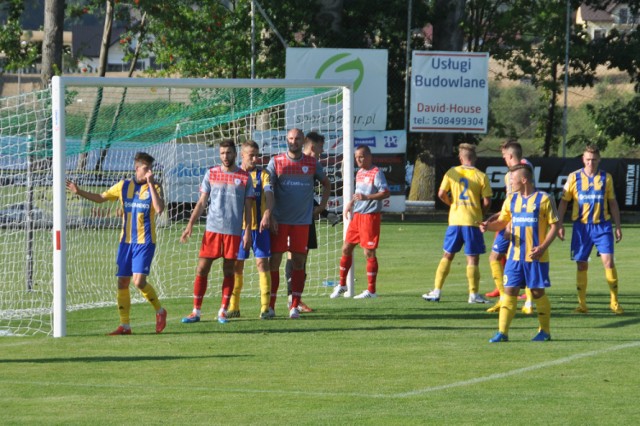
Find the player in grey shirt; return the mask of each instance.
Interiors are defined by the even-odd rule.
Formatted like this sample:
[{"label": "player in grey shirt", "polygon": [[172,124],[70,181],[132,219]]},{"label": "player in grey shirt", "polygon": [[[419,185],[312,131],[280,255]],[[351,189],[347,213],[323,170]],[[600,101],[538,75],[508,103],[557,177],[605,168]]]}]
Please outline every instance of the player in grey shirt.
[{"label": "player in grey shirt", "polygon": [[[254,197],[254,190],[250,174],[236,165],[236,148],[233,140],[227,139],[220,143],[219,153],[222,164],[211,168],[206,173],[200,188],[200,196],[180,240],[183,244],[191,236],[193,226],[203,212],[209,201],[209,208],[207,214],[206,230],[202,241],[194,284],[194,309],[190,315],[182,319],[183,323],[199,322],[202,302],[207,286],[207,280],[213,261],[223,256],[223,267],[222,301],[217,320],[221,323],[227,323],[226,313],[234,285],[234,267],[241,242],[247,251],[251,245],[251,209]],[[248,229],[242,238],[243,215]]]},{"label": "player in grey shirt", "polygon": [[303,154],[304,134],[300,129],[291,129],[287,135],[288,151],[272,157],[266,169],[270,176],[275,199],[275,208],[273,217],[272,254],[270,267],[272,286],[270,305],[270,312],[275,316],[275,304],[280,277],[279,271],[284,251],[292,252],[293,269],[292,274],[292,300],[289,315],[292,319],[300,318],[298,306],[304,289],[305,277],[304,267],[307,255],[309,228],[313,215],[314,184],[316,180],[321,182],[323,189],[320,205],[315,208],[320,212],[325,209],[330,195],[330,182],[317,159]]}]

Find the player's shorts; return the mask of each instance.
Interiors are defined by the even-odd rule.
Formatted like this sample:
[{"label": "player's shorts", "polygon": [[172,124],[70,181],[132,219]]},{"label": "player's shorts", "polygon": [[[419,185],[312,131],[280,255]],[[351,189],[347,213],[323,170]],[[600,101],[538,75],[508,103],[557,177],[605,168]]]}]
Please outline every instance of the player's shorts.
[{"label": "player's shorts", "polygon": [[309,249],[316,249],[318,248],[317,235],[315,223],[315,219],[309,226],[309,233],[307,247]]},{"label": "player's shorts", "polygon": [[542,289],[550,287],[549,270],[549,262],[531,261],[533,262],[507,260],[505,267],[503,281],[505,287],[516,287],[523,288],[527,287],[531,289]]},{"label": "player's shorts", "polygon": [[241,244],[241,237],[237,235],[230,235],[207,231],[204,232],[199,257],[204,258],[217,259],[221,257],[225,259],[236,260]]},{"label": "player's shorts", "polygon": [[486,249],[483,235],[479,228],[474,226],[458,226],[450,225],[447,229],[445,236],[443,247],[444,251],[451,254],[458,253],[464,244],[464,251],[465,255],[470,256],[477,255],[485,253]]},{"label": "player's shorts", "polygon": [[[256,258],[269,258],[271,255],[271,244],[270,233],[267,229],[261,232],[257,230],[251,230],[252,240],[252,249]],[[237,260],[245,260],[249,258],[251,249],[246,251],[241,243],[238,251]],[[244,235],[246,230],[242,230],[241,242]]]},{"label": "player's shorts", "polygon": [[306,254],[308,250],[309,226],[311,225],[300,225],[278,224],[278,234],[271,234],[271,253],[283,253],[288,251],[294,253],[301,253]]},{"label": "player's shorts", "polygon": [[492,247],[492,251],[496,253],[506,255],[508,251],[510,240],[505,238],[504,235],[507,229],[504,229],[496,233]]},{"label": "player's shorts", "polygon": [[359,243],[362,248],[373,250],[377,248],[379,243],[381,220],[381,214],[379,213],[364,214],[358,213],[354,213],[352,219],[349,224],[345,238],[345,242],[352,244],[356,244]]},{"label": "player's shorts", "polygon": [[571,259],[575,261],[586,262],[588,260],[594,244],[600,254],[614,254],[614,241],[612,223],[608,221],[596,224],[585,224],[579,221],[574,221],[573,228],[571,246]]},{"label": "player's shorts", "polygon": [[148,275],[150,271],[151,263],[153,259],[156,247],[156,245],[151,243],[147,244],[127,243],[120,243],[118,249],[116,262],[117,264],[117,268],[116,277],[130,277],[134,274],[139,274]]}]

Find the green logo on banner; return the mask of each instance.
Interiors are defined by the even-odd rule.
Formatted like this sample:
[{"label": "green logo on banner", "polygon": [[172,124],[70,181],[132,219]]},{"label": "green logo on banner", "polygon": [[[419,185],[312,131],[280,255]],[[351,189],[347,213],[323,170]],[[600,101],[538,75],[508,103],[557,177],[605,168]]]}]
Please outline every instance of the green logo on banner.
[{"label": "green logo on banner", "polygon": [[[338,62],[351,55],[350,53],[340,53],[329,58],[322,64],[316,73],[315,78],[317,79],[321,79],[324,73],[331,68],[334,73],[338,74],[344,72],[357,71],[358,75],[354,82],[353,90],[356,92],[363,81],[364,75],[364,65],[359,57],[348,61]],[[335,104],[342,101],[342,94],[331,96],[322,99],[322,102],[331,104]],[[317,90],[319,93],[321,90]]]}]

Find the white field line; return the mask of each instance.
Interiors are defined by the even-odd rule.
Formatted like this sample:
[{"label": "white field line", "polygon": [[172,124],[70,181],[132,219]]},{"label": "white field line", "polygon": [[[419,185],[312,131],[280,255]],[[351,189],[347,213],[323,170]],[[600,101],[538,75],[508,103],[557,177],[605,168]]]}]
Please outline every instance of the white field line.
[{"label": "white field line", "polygon": [[[583,359],[640,346],[640,341],[638,341],[587,352],[580,353],[562,358],[508,371],[437,386],[428,387],[407,392],[391,393],[374,393],[376,394],[353,392],[322,392],[268,389],[245,389],[221,387],[191,386],[191,391],[217,391],[229,393],[250,394],[271,394],[335,398],[348,396],[353,397],[388,399],[407,398],[455,388],[475,385],[481,383],[552,367]],[[146,384],[140,385],[96,384],[72,382],[28,381],[5,381],[0,378],[0,384],[11,385],[32,385],[57,387],[62,386],[88,388],[123,389],[148,388]],[[168,390],[173,389],[177,391],[184,390],[184,386],[164,386],[163,389]],[[25,360],[26,364],[30,360]]]}]

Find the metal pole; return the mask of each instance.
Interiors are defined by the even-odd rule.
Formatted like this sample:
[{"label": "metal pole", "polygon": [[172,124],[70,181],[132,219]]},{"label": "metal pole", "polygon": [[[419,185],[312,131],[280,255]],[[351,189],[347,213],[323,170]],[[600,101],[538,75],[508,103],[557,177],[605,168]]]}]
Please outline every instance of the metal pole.
[{"label": "metal pole", "polygon": [[405,62],[405,85],[404,108],[404,130],[407,130],[408,126],[409,114],[409,100],[410,76],[409,78],[410,70],[411,39],[411,26],[412,4],[412,0],[408,0],[407,25],[406,53]]},{"label": "metal pole", "polygon": [[253,79],[255,78],[255,63],[256,55],[255,38],[256,40],[255,33],[255,29],[256,31],[255,24],[256,24],[255,19],[255,0],[252,0],[251,3],[251,65],[250,78]]},{"label": "metal pole", "polygon": [[567,133],[568,129],[567,123],[568,117],[568,86],[569,64],[570,31],[571,27],[571,9],[570,0],[566,0],[566,25],[565,48],[564,84],[564,97],[563,120],[563,131],[562,154],[562,158],[566,158]]}]

